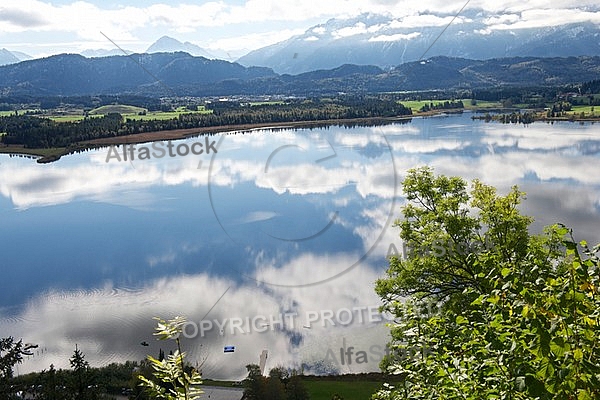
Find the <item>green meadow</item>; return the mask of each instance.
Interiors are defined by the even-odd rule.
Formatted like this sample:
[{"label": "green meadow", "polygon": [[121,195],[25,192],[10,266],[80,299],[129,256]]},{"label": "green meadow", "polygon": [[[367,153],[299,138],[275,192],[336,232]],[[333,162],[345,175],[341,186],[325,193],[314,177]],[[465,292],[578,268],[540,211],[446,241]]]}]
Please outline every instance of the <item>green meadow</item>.
[{"label": "green meadow", "polygon": [[[400,101],[404,106],[410,108],[415,112],[419,111],[424,105],[432,103],[435,105],[442,104],[447,101],[449,102],[457,100],[455,99],[447,99],[437,100],[429,99],[427,100],[422,100]],[[472,105],[472,99],[457,99],[462,101],[465,109],[472,109],[501,108],[502,106],[501,102],[484,101],[480,100],[476,100],[476,104]]]},{"label": "green meadow", "polygon": [[383,382],[363,381],[343,381],[321,380],[312,380],[302,379],[309,393],[311,400],[331,400],[333,396],[337,394],[340,397],[345,400],[361,400],[370,399],[375,392],[382,387]]}]

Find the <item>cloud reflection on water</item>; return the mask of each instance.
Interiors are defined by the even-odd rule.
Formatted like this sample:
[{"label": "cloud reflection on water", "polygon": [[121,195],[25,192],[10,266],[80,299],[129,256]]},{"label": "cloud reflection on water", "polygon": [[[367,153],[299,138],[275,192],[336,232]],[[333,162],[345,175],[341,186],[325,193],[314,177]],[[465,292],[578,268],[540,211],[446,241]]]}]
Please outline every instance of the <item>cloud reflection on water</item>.
[{"label": "cloud reflection on water", "polygon": [[[600,205],[600,161],[594,148],[600,148],[600,135],[596,126],[567,124],[517,126],[474,122],[464,116],[415,120],[410,124],[348,129],[336,128],[227,135],[213,160],[190,157],[155,162],[105,163],[106,149],[72,156],[50,165],[38,165],[28,160],[3,158],[0,167],[0,194],[8,201],[6,210],[16,222],[33,210],[87,202],[109,204],[145,213],[149,218],[171,212],[180,205],[163,196],[185,196],[173,188],[192,187],[198,194],[196,207],[209,207],[209,187],[222,226],[239,246],[238,253],[218,245],[198,270],[180,272],[175,267],[192,256],[201,259],[210,246],[197,243],[197,238],[169,243],[157,248],[144,248],[140,262],[146,267],[165,270],[165,274],[136,282],[130,290],[110,279],[115,265],[106,264],[107,276],[93,288],[46,288],[17,312],[0,311],[0,330],[39,344],[48,351],[24,362],[21,371],[66,365],[76,342],[93,365],[142,358],[148,352],[157,353],[159,345],[152,340],[153,315],[167,317],[182,314],[197,323],[229,286],[227,293],[207,317],[218,320],[295,312],[303,316],[309,311],[377,305],[372,283],[383,273],[389,243],[398,243],[396,228],[383,229],[390,212],[397,218],[403,199],[394,181],[400,182],[409,168],[429,163],[440,173],[480,179],[505,191],[515,183],[529,194],[522,210],[536,218],[535,229],[558,220],[574,227],[578,238],[599,241]],[[343,343],[361,348],[385,344],[387,332],[385,326],[355,323],[348,326],[305,328],[301,326],[224,337],[214,331],[201,340],[186,340],[193,359],[206,360],[203,370],[208,377],[243,378],[246,363],[257,362],[261,349],[270,349],[269,366],[306,363],[317,370],[317,360],[323,361],[329,348],[337,351]],[[266,234],[306,224],[304,232],[314,232],[335,211],[333,237],[322,236],[320,247],[298,242],[282,244]],[[198,233],[202,238],[228,240],[208,210],[200,216],[209,230]],[[235,262],[235,257],[245,257],[250,268],[236,278],[226,274],[224,263]],[[328,365],[346,372],[377,370],[377,362],[359,365]],[[292,288],[264,284],[268,282],[283,285],[322,281],[319,285]],[[340,237],[356,240],[344,248],[332,248]],[[280,152],[265,169],[268,157],[279,147],[294,144]],[[235,354],[222,354],[223,345],[236,345]],[[372,249],[371,255],[358,264],[362,254]],[[152,344],[149,348],[140,347],[141,340]],[[393,150],[393,160],[387,150],[388,142]],[[180,229],[181,220],[168,229]],[[290,212],[290,207],[301,207],[302,211]]]}]

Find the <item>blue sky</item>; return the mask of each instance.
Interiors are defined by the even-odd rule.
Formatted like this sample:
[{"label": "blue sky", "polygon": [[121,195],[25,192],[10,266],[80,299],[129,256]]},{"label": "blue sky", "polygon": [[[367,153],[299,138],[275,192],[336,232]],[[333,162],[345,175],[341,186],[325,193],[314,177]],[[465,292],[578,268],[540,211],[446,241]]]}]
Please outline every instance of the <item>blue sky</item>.
[{"label": "blue sky", "polygon": [[[397,0],[264,0],[152,1],[46,0],[0,0],[0,48],[25,52],[36,57],[66,52],[79,52],[90,49],[109,49],[114,47],[102,34],[106,35],[121,47],[133,51],[143,51],[164,34],[182,41],[188,41],[210,50],[224,50],[237,57],[248,51],[281,41],[329,19],[351,17],[365,12],[386,13],[398,18],[408,17],[426,20],[436,13],[452,14],[461,9],[466,1],[428,0],[415,1]],[[495,1],[491,0],[471,0],[466,8],[484,10],[489,29],[505,29],[536,26],[551,26],[569,22],[593,21],[600,24],[600,14],[596,0],[534,0],[525,2],[520,0]]]}]

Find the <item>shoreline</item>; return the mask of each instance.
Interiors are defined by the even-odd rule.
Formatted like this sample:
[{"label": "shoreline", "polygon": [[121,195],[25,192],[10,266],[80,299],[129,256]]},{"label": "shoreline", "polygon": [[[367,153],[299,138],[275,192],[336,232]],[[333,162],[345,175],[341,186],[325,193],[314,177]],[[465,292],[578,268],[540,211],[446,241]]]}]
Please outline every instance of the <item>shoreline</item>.
[{"label": "shoreline", "polygon": [[[63,156],[82,151],[112,146],[118,146],[128,144],[140,144],[161,141],[180,140],[203,135],[212,135],[220,133],[247,132],[264,129],[282,129],[305,128],[351,124],[362,124],[366,125],[387,124],[403,121],[409,121],[414,118],[424,118],[447,114],[460,114],[466,111],[476,113],[483,113],[490,110],[483,108],[468,108],[463,109],[432,110],[424,112],[417,112],[411,115],[391,117],[378,117],[330,120],[295,121],[233,125],[227,125],[171,130],[157,131],[95,139],[76,143],[66,148],[29,149],[22,146],[0,145],[0,154],[8,154],[19,156],[37,158],[37,163],[50,163],[58,160]],[[590,123],[599,122],[600,118],[574,116],[546,117],[536,116],[535,122],[579,122]],[[472,119],[484,119],[480,115]]]},{"label": "shoreline", "polygon": [[103,138],[77,143],[80,145],[98,145],[103,146],[146,143],[164,140],[179,140],[206,134],[210,134],[238,132],[247,132],[255,130],[270,129],[282,129],[319,127],[321,126],[351,124],[364,124],[391,123],[410,120],[415,116],[401,116],[397,117],[388,117],[345,119],[306,121],[295,121],[268,123],[263,123],[236,125],[226,125],[211,127],[195,128],[161,131],[148,132],[109,138]]},{"label": "shoreline", "polygon": [[305,128],[350,124],[363,124],[367,125],[386,124],[402,121],[410,121],[415,115],[387,117],[379,117],[347,119],[305,121],[296,121],[234,125],[225,125],[208,127],[157,131],[95,139],[76,143],[69,147],[65,148],[35,149],[29,149],[22,146],[0,146],[0,154],[12,154],[18,156],[38,157],[37,163],[48,163],[56,161],[62,157],[76,152],[111,146],[118,146],[126,144],[138,144],[155,142],[159,141],[180,140],[203,135],[213,135],[219,133],[248,132],[255,130],[268,129],[276,129]]}]

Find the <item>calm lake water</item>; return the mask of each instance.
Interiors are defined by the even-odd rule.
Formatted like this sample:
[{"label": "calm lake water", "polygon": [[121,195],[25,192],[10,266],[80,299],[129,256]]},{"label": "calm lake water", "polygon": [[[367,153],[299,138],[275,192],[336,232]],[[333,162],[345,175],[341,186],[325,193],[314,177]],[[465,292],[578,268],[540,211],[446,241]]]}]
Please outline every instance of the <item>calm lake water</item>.
[{"label": "calm lake water", "polygon": [[[188,318],[184,343],[192,361],[201,364],[205,377],[235,379],[245,377],[245,364],[258,363],[261,352],[267,349],[266,367],[304,365],[305,372],[351,372],[376,371],[387,341],[386,319],[375,311],[379,301],[373,290],[375,280],[384,274],[388,248],[402,246],[392,225],[404,203],[400,183],[409,168],[429,164],[439,173],[480,179],[505,193],[515,183],[528,194],[522,210],[535,218],[534,230],[540,231],[544,225],[560,221],[574,228],[577,239],[600,242],[600,126],[572,123],[505,125],[472,121],[467,113],[374,127],[263,130],[211,136],[218,153],[127,161],[107,160],[109,148],[68,156],[45,166],[25,158],[0,155],[0,240],[2,275],[0,286],[0,336],[12,335],[41,347],[18,368],[21,373],[55,366],[66,368],[76,343],[92,365],[139,359],[172,345],[153,339],[154,316]],[[172,143],[182,153],[205,138],[192,138]],[[235,346],[234,353],[223,353],[224,346]]]}]

